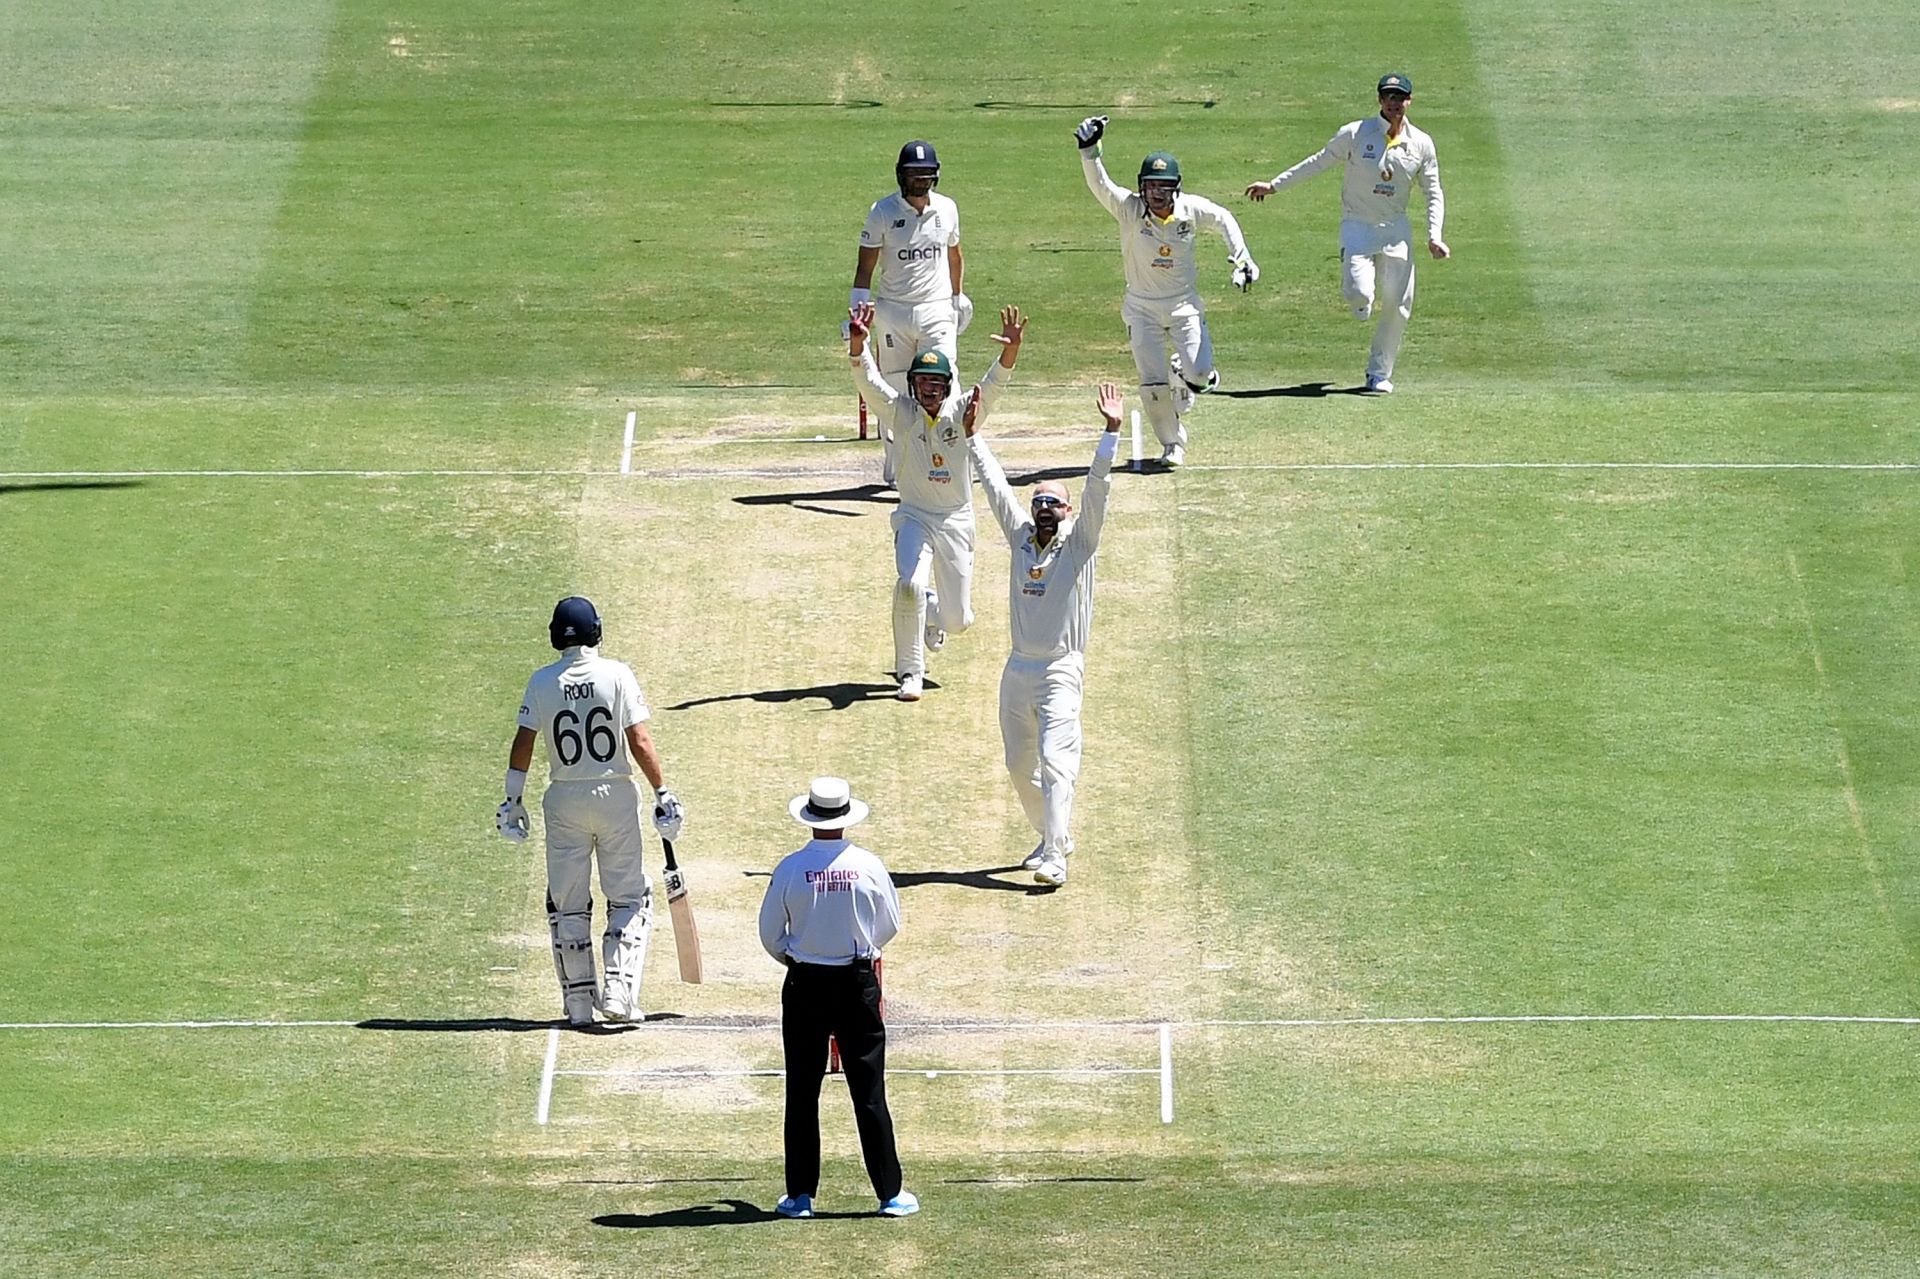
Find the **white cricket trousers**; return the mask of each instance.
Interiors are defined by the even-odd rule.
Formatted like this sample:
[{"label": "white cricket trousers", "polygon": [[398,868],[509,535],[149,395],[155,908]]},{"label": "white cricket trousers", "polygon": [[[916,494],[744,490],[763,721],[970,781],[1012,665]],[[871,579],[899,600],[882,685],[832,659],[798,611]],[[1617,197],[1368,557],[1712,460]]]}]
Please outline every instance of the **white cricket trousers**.
[{"label": "white cricket trousers", "polygon": [[651,919],[651,886],[644,867],[640,819],[641,793],[633,777],[550,783],[543,797],[550,923],[558,976],[569,1015],[580,1015],[579,997],[595,986],[591,953],[591,870],[597,852],[601,889],[607,903],[607,924],[602,946],[610,996],[636,1002]]},{"label": "white cricket trousers", "polygon": [[937,626],[953,635],[965,631],[974,620],[970,601],[975,526],[972,505],[944,516],[904,506],[896,509],[891,518],[896,565],[892,615],[896,675],[925,674],[924,630],[928,620],[927,593],[931,584],[938,600]]},{"label": "white cricket trousers", "polygon": [[949,300],[914,304],[877,299],[875,303],[874,348],[875,361],[881,375],[898,393],[907,394],[906,373],[914,355],[928,349],[938,349],[957,367],[957,325],[953,301]]},{"label": "white cricket trousers", "polygon": [[1145,413],[1161,445],[1186,447],[1187,434],[1178,405],[1190,403],[1190,393],[1174,385],[1169,351],[1177,352],[1181,367],[1180,378],[1187,384],[1204,387],[1215,366],[1204,306],[1197,293],[1163,299],[1142,298],[1129,291],[1123,300],[1122,315],[1140,379]]},{"label": "white cricket trousers", "polygon": [[1368,381],[1390,379],[1410,318],[1414,287],[1414,267],[1409,241],[1403,239],[1370,252],[1343,252],[1342,291],[1356,318],[1363,321],[1371,317],[1377,302],[1381,312],[1374,333],[1366,374]]},{"label": "white cricket trousers", "polygon": [[1066,857],[1074,849],[1069,825],[1082,752],[1081,708],[1083,693],[1084,655],[1076,652],[1057,658],[1009,656],[1000,685],[1000,717],[1006,766],[1026,815],[1045,848]]}]

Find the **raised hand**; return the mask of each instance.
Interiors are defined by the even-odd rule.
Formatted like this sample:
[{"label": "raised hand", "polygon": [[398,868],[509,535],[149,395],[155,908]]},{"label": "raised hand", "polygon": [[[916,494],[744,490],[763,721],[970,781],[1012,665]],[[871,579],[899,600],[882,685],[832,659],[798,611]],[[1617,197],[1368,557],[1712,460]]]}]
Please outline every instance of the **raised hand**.
[{"label": "raised hand", "polygon": [[1087,117],[1074,129],[1077,145],[1083,150],[1096,146],[1101,140],[1109,117],[1104,115]]},{"label": "raised hand", "polygon": [[875,317],[875,305],[870,302],[863,302],[849,308],[848,328],[851,335],[856,335],[864,341],[870,332]]},{"label": "raised hand", "polygon": [[1115,384],[1108,382],[1100,385],[1097,397],[1097,406],[1105,421],[1105,430],[1110,433],[1118,432],[1121,424],[1123,401],[1120,390]]},{"label": "raised hand", "polygon": [[1012,305],[1002,308],[1001,317],[1002,327],[1000,333],[991,335],[993,340],[1016,351],[1022,341],[1027,321],[1018,307]]},{"label": "raised hand", "polygon": [[972,390],[966,407],[963,414],[963,427],[967,437],[972,438],[975,434],[980,398],[980,388],[976,385]]}]

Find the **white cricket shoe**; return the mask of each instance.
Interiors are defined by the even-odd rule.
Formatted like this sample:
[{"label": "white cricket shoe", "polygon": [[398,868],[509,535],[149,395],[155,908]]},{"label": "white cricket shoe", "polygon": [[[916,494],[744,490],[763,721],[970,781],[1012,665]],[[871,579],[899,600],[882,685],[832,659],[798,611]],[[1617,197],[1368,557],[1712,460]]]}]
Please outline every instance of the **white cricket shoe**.
[{"label": "white cricket shoe", "polygon": [[1045,859],[1045,843],[1043,839],[1021,863],[1021,867],[1030,871],[1038,868]]},{"label": "white cricket shoe", "polygon": [[603,1015],[609,1022],[628,1023],[639,1023],[645,1020],[644,1014],[630,994],[609,989],[604,997],[601,1009]]},{"label": "white cricket shoe", "polygon": [[921,699],[923,688],[923,675],[916,673],[911,673],[901,677],[898,690],[896,696],[898,700],[905,702],[916,702]]},{"label": "white cricket shoe", "polygon": [[1390,379],[1370,376],[1366,382],[1365,391],[1370,394],[1388,395],[1394,392],[1394,386]]},{"label": "white cricket shoe", "polygon": [[920,1205],[916,1196],[903,1188],[895,1197],[880,1204],[878,1211],[879,1215],[890,1217],[903,1217],[912,1215],[920,1210]]},{"label": "white cricket shoe", "polygon": [[1178,443],[1165,446],[1160,458],[1160,462],[1169,469],[1176,469],[1184,465],[1184,447]]},{"label": "white cricket shoe", "polygon": [[1063,855],[1053,851],[1047,851],[1033,871],[1034,878],[1037,883],[1058,887],[1066,883],[1068,876],[1067,864]]},{"label": "white cricket shoe", "polygon": [[600,1001],[600,994],[596,991],[565,996],[563,1002],[566,1015],[570,1024],[576,1026],[590,1025],[595,1024],[595,1010]]}]

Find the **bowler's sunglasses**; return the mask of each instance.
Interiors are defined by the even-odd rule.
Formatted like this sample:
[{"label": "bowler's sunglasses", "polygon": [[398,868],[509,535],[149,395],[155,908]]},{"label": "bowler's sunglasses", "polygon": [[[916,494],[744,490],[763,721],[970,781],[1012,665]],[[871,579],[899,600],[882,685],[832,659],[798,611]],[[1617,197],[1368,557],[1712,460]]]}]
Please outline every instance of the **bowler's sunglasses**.
[{"label": "bowler's sunglasses", "polygon": [[1062,507],[1067,504],[1063,499],[1051,494],[1037,494],[1032,497],[1031,502],[1032,507],[1037,509],[1048,507]]}]

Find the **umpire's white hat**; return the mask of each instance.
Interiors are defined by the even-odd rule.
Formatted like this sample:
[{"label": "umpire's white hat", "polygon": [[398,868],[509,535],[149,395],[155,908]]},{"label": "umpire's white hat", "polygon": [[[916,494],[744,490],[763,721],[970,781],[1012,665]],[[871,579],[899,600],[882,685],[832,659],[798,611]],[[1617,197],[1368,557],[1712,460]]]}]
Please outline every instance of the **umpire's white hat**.
[{"label": "umpire's white hat", "polygon": [[790,801],[789,810],[791,816],[800,823],[814,829],[844,829],[865,820],[869,813],[869,805],[852,797],[850,785],[846,780],[835,777],[818,777],[811,782],[809,792],[795,797]]}]

